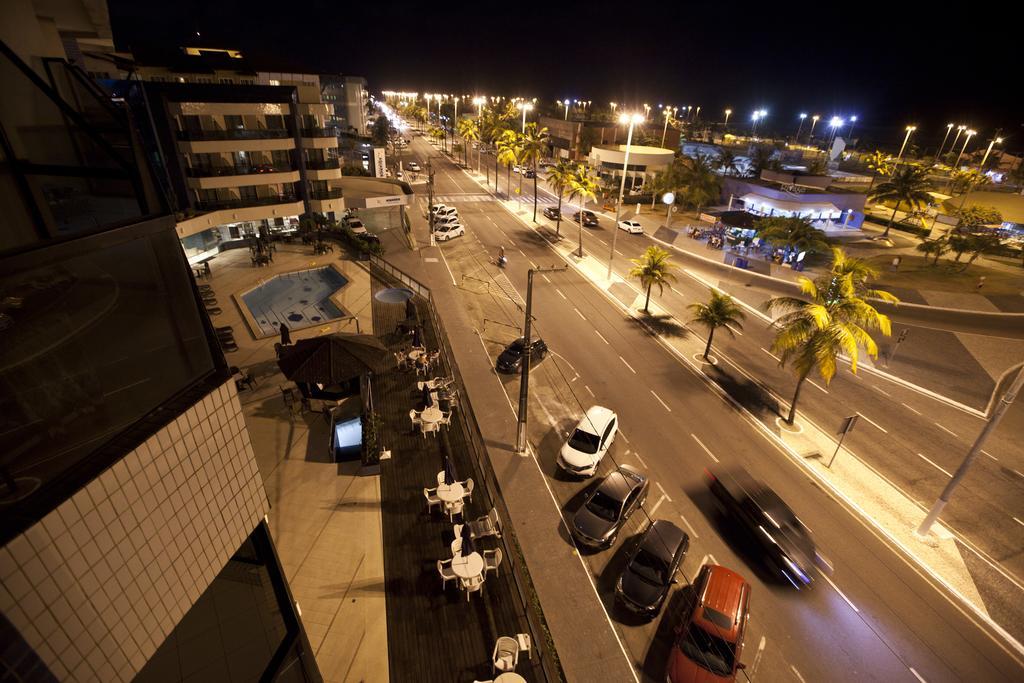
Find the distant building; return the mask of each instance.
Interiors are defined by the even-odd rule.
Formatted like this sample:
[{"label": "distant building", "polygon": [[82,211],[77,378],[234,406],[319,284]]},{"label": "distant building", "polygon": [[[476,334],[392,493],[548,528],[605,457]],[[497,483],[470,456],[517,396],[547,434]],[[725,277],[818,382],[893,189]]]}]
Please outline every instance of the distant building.
[{"label": "distant building", "polygon": [[[634,145],[629,146],[629,164],[625,171],[627,177],[626,184],[627,191],[635,186],[641,186],[656,175],[668,169],[674,158],[674,152],[669,149]],[[623,143],[618,145],[596,145],[591,148],[588,163],[602,179],[621,178],[624,171],[626,147]]]},{"label": "distant building", "polygon": [[[558,117],[540,116],[539,126],[548,128],[549,138],[552,149],[552,155],[556,158],[579,160],[587,158],[593,146],[605,146],[625,143],[627,134],[626,127],[607,121],[576,119],[571,118],[567,120]],[[670,126],[666,132],[665,147],[671,150],[679,148],[680,132]],[[649,136],[660,142],[663,129],[652,124],[646,129]],[[638,129],[634,134],[634,142],[638,141],[641,133]]]},{"label": "distant building", "polygon": [[840,227],[847,228],[859,228],[864,220],[865,194],[834,188],[832,177],[768,171],[763,171],[759,179],[726,176],[722,178],[722,200],[730,210],[741,209],[757,216],[801,217],[822,228]]},{"label": "distant building", "polygon": [[322,75],[320,79],[322,88],[323,101],[331,107],[330,122],[344,132],[350,131],[362,136],[369,135],[368,126],[367,105],[369,97],[366,80],[362,77],[352,76]]}]

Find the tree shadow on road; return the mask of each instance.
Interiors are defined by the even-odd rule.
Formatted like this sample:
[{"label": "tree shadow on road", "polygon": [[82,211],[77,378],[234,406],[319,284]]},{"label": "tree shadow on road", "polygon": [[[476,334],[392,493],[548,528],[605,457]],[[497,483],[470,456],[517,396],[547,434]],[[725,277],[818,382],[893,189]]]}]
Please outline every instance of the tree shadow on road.
[{"label": "tree shadow on road", "polygon": [[659,336],[669,338],[685,339],[690,335],[690,330],[668,315],[645,314],[641,311],[638,318],[630,316],[626,320],[652,337]]},{"label": "tree shadow on road", "polygon": [[740,374],[733,374],[719,365],[705,366],[705,374],[717,383],[731,397],[744,408],[756,417],[762,420],[770,416],[782,416],[780,402],[762,386]]}]

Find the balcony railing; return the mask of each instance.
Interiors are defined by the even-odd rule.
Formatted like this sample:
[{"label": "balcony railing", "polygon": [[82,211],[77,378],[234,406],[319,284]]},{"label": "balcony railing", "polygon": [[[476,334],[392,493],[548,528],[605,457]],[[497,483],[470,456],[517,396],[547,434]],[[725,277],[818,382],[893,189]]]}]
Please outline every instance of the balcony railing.
[{"label": "balcony railing", "polygon": [[236,198],[216,200],[199,201],[196,206],[197,211],[211,211],[227,209],[253,207],[289,203],[299,201],[299,197],[294,194],[283,194],[279,195],[262,196],[253,198]]},{"label": "balcony railing", "polygon": [[292,137],[292,133],[285,129],[230,129],[226,130],[188,130],[178,131],[178,139],[185,141],[211,141],[234,140],[265,139],[284,139]]},{"label": "balcony railing", "polygon": [[318,190],[310,192],[310,199],[321,200],[338,199],[343,197],[343,191],[339,187],[326,190]]},{"label": "balcony railing", "polygon": [[309,170],[317,170],[340,169],[340,161],[336,159],[331,160],[306,160],[306,168]]},{"label": "balcony railing", "polygon": [[187,173],[189,177],[215,177],[273,173],[292,172],[296,170],[295,166],[291,164],[258,164],[256,165],[232,165],[188,168]]},{"label": "balcony railing", "polygon": [[301,128],[301,136],[305,138],[318,138],[337,137],[339,133],[339,129],[335,127],[314,127],[310,128]]}]

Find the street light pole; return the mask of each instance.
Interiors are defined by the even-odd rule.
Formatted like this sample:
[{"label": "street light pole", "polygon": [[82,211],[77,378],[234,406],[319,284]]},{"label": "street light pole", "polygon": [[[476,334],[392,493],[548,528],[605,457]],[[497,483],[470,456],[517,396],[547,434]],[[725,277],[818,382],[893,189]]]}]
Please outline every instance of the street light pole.
[{"label": "street light pole", "polygon": [[803,113],[799,114],[800,121],[795,138],[798,144],[799,143],[800,135],[804,122],[807,117],[807,113]]},{"label": "street light pole", "polygon": [[916,130],[916,126],[911,125],[906,127],[906,133],[905,138],[901,146],[896,162],[899,162],[905,149],[910,136]]},{"label": "street light pole", "polygon": [[957,133],[950,147],[950,153],[954,150],[958,140],[960,136],[968,127],[964,125],[959,125],[961,126],[957,126]]},{"label": "street light pole", "polygon": [[729,118],[733,110],[729,109],[725,109],[724,111],[725,115],[724,126],[727,130],[728,122]]},{"label": "street light pole", "polygon": [[808,143],[810,145],[813,139],[813,131],[816,125],[816,124],[820,117],[819,115],[814,115],[810,118],[812,118],[812,124],[809,132]]},{"label": "street light pole", "polygon": [[936,153],[933,163],[937,162],[954,125],[952,122],[947,125],[947,132],[944,137],[942,142],[939,147]]},{"label": "street light pole", "polygon": [[667,129],[668,123],[671,115],[671,111],[667,106],[663,111],[665,118],[662,137],[661,142],[661,147],[664,148],[667,133]]},{"label": "street light pole", "polygon": [[1015,380],[996,405],[991,416],[969,451],[920,526],[917,530],[918,536],[927,536],[932,526],[948,503],[953,491],[963,478],[967,470],[980,451],[986,439],[999,423],[1024,383],[1024,367],[1017,372]]},{"label": "street light pole", "polygon": [[959,164],[960,159],[961,159],[970,140],[975,134],[976,136],[976,131],[972,130],[967,130],[964,143],[953,167],[955,169]]},{"label": "street light pole", "polygon": [[517,422],[516,454],[522,455],[526,454],[529,383],[529,374],[531,362],[531,334],[532,312],[532,292],[534,273],[557,272],[567,270],[568,266],[557,268],[541,268],[528,270],[528,278],[525,313],[524,330],[524,348],[521,369],[521,378]]},{"label": "street light pole", "polygon": [[620,220],[626,175],[628,171],[628,165],[632,136],[635,124],[643,122],[644,118],[638,114],[624,114],[619,118],[620,123],[628,123],[627,140],[623,166],[623,173],[620,185],[620,190],[617,205],[609,258],[607,277],[610,280],[612,276],[612,263],[614,258],[615,250],[616,238],[619,231],[618,225]]}]

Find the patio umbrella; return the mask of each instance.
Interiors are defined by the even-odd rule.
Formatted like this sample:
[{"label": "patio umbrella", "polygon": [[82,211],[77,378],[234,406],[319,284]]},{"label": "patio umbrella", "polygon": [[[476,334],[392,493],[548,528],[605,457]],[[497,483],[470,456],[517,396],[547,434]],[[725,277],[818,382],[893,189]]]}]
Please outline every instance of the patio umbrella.
[{"label": "patio umbrella", "polygon": [[429,407],[433,406],[433,401],[432,394],[428,385],[426,382],[424,382],[422,392],[422,401],[425,407]]},{"label": "patio umbrella", "polygon": [[444,461],[444,479],[445,485],[453,485],[457,480],[454,464],[450,458],[445,454]]},{"label": "patio umbrella", "polygon": [[467,557],[475,551],[469,523],[463,523],[461,531],[461,550],[460,554],[464,557]]},{"label": "patio umbrella", "polygon": [[328,384],[343,382],[367,373],[381,370],[389,351],[377,338],[370,335],[353,335],[331,334],[298,341],[278,360],[278,364],[285,376],[290,380],[297,382]]},{"label": "patio umbrella", "polygon": [[287,325],[283,322],[281,322],[279,328],[280,333],[281,337],[281,345],[289,345],[292,343],[290,335],[290,330]]},{"label": "patio umbrella", "polygon": [[413,334],[412,343],[413,347],[422,347],[422,333],[420,327],[414,327]]}]

